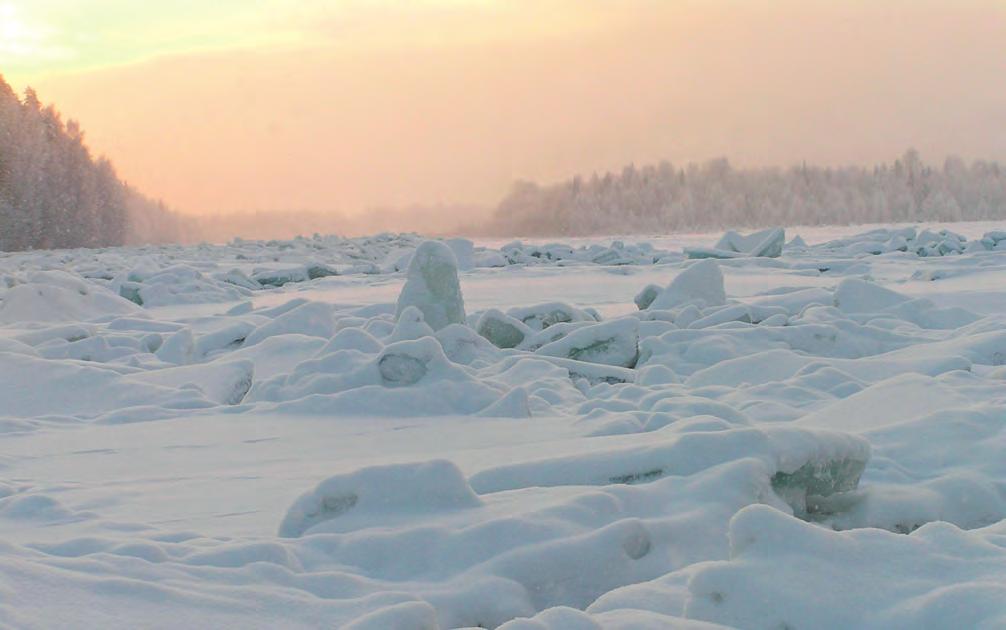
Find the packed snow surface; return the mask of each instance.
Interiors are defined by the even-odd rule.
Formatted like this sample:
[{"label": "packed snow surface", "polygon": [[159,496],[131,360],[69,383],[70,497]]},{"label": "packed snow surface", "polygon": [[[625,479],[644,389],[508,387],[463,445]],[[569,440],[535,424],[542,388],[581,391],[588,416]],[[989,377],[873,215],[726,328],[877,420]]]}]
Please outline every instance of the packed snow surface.
[{"label": "packed snow surface", "polygon": [[14,628],[298,628],[415,629],[502,627],[511,630],[627,628],[887,629],[1006,628],[1006,230],[996,224],[813,229],[547,242],[430,241],[412,234],[212,245],[0,253],[0,626]]}]

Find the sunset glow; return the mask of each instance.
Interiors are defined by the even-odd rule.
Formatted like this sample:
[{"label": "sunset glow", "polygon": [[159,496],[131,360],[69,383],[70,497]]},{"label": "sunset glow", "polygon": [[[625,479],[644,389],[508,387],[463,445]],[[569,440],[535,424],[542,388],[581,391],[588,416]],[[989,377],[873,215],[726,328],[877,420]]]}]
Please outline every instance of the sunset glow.
[{"label": "sunset glow", "polygon": [[677,163],[726,155],[741,164],[788,164],[804,160],[835,164],[887,160],[911,146],[938,161],[951,151],[969,157],[1006,158],[1006,136],[986,132],[1006,111],[1003,4],[998,2],[825,2],[598,0],[392,2],[263,0],[140,2],[132,0],[9,0],[0,5],[0,70],[18,90],[30,84],[68,116],[80,120],[95,151],[110,155],[125,179],[187,213],[290,209],[359,211],[369,207],[445,202],[492,203],[518,178],[546,180],[668,158]]}]

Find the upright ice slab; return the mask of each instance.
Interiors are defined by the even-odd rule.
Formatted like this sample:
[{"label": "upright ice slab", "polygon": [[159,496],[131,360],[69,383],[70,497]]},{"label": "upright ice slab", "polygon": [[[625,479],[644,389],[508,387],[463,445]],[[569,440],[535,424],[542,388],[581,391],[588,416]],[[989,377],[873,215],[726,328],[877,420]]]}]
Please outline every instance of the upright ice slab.
[{"label": "upright ice slab", "polygon": [[407,272],[407,279],[397,302],[396,319],[410,306],[414,306],[421,311],[427,324],[434,330],[438,330],[452,323],[463,324],[465,320],[464,304],[457,273],[458,269],[457,259],[451,249],[446,245],[437,241],[426,241],[417,248],[413,256]]}]

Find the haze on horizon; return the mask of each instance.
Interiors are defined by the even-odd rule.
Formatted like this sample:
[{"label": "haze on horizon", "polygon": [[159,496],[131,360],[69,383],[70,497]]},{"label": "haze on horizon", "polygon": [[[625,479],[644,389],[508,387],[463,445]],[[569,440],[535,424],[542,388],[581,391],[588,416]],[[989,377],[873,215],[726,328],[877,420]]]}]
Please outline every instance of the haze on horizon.
[{"label": "haze on horizon", "polygon": [[892,159],[911,146],[935,162],[952,153],[967,158],[1006,159],[1006,2],[977,0],[949,1],[533,0],[258,0],[139,2],[128,0],[0,0],[0,72],[19,90],[28,85],[85,128],[91,148],[110,157],[125,180],[183,212],[198,214],[257,210],[360,211],[369,208],[444,203],[495,204],[517,178],[542,181],[667,159],[680,163],[724,156],[741,165],[873,163]]}]

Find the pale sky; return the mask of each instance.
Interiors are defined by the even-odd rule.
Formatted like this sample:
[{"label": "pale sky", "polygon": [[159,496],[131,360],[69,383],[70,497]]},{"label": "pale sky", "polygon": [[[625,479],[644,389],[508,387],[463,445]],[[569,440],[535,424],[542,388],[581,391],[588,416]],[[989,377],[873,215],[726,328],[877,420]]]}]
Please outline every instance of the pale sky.
[{"label": "pale sky", "polygon": [[669,159],[676,164],[726,155],[740,165],[787,165],[800,161],[833,164],[887,162],[912,146],[937,163],[947,155],[1006,160],[1006,1],[550,0],[0,0],[0,71],[19,91],[28,83],[69,118],[79,119],[95,152],[107,154],[130,184],[190,213],[293,209],[354,211],[372,206],[446,202],[494,203],[517,177],[553,181],[571,175]]}]

